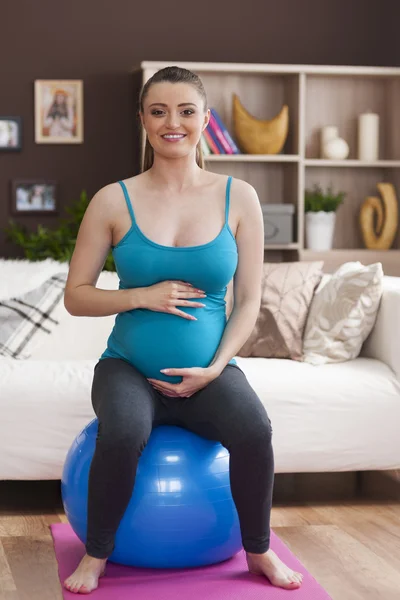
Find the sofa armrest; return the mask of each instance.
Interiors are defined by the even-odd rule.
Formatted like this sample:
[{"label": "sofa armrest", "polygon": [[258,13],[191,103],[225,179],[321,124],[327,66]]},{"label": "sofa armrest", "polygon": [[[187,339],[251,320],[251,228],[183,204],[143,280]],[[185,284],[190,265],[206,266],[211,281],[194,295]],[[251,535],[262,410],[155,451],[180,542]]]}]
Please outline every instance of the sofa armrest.
[{"label": "sofa armrest", "polygon": [[394,372],[400,381],[400,277],[383,276],[383,292],[375,324],[370,334],[363,344],[360,355],[366,357],[378,359],[388,365]]}]

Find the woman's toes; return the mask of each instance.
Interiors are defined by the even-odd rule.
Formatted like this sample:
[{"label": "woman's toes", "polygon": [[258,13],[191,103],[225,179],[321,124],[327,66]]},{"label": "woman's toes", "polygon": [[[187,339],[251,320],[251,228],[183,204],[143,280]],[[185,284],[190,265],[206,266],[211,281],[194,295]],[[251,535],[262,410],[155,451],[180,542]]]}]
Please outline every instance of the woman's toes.
[{"label": "woman's toes", "polygon": [[89,594],[90,592],[86,586],[81,586],[80,591],[80,593],[85,594]]}]

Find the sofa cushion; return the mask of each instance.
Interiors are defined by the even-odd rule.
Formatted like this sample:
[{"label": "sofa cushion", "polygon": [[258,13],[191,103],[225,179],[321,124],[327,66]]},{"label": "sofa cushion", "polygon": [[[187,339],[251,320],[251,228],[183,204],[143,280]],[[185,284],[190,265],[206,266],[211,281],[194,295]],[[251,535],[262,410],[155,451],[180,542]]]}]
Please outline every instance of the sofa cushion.
[{"label": "sofa cushion", "polygon": [[[272,422],[275,463],[275,472],[300,472],[398,468],[400,464],[400,449],[398,441],[398,424],[400,420],[400,383],[387,365],[375,359],[359,358],[344,363],[322,365],[318,368],[303,362],[287,360],[237,357],[237,362],[265,407]],[[4,358],[0,360],[0,479],[60,479],[67,453],[75,437],[95,416],[91,403],[91,388],[96,360],[34,360],[20,361]]]},{"label": "sofa cushion", "polygon": [[[115,314],[101,317],[79,316],[72,316],[65,308],[62,298],[54,312],[54,317],[59,323],[56,329],[34,351],[31,358],[35,360],[59,361],[66,360],[85,360],[98,359],[106,348],[108,338],[112,330],[116,318]],[[119,283],[118,275],[114,272],[102,271],[96,284],[97,289],[117,290]]]},{"label": "sofa cushion", "polygon": [[310,304],[315,290],[322,278],[323,261],[301,262],[271,263],[264,263],[263,269],[261,305],[257,321],[249,338],[239,351],[238,356],[246,357],[285,358],[300,360],[302,356],[302,337]]},{"label": "sofa cushion", "polygon": [[0,479],[61,479],[63,466],[69,449],[75,437],[95,415],[91,403],[91,386],[95,361],[66,361],[15,360],[8,358],[0,358],[0,379],[1,383],[0,404]]},{"label": "sofa cushion", "polygon": [[383,272],[381,263],[376,263],[366,266],[357,261],[343,264],[332,276],[325,285],[320,285],[316,291],[312,300],[304,333],[303,346],[303,361],[316,365],[327,363],[347,361],[356,358],[359,354],[363,343],[371,331],[376,319],[383,289]]},{"label": "sofa cushion", "polygon": [[276,472],[293,472],[353,471],[361,469],[382,469],[397,468],[400,464],[400,451],[398,427],[400,420],[400,382],[390,368],[379,360],[358,357],[354,360],[341,363],[325,364],[318,367],[299,361],[238,357],[237,362],[265,407],[272,423]]},{"label": "sofa cushion", "polygon": [[43,260],[33,261],[26,259],[20,259],[0,258],[0,301],[8,300],[11,298],[19,297],[38,288],[53,276],[62,273],[68,273],[69,266],[67,262],[62,262],[49,258]]}]

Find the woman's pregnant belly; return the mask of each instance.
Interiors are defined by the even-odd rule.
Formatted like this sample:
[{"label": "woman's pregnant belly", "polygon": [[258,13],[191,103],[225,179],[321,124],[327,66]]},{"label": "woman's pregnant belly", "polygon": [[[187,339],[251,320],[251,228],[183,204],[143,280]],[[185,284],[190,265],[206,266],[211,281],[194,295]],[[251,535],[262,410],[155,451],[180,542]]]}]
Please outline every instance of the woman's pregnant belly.
[{"label": "woman's pregnant belly", "polygon": [[117,316],[113,330],[109,338],[107,350],[103,356],[115,355],[123,358],[135,366],[146,378],[153,378],[178,384],[183,378],[179,376],[170,376],[160,373],[160,369],[171,368],[207,367],[211,362],[219,346],[226,324],[225,306],[220,303],[218,307],[210,306],[194,309],[184,307],[184,311],[197,317],[197,321],[188,319],[168,313],[151,311],[146,309],[138,309],[121,313]]}]

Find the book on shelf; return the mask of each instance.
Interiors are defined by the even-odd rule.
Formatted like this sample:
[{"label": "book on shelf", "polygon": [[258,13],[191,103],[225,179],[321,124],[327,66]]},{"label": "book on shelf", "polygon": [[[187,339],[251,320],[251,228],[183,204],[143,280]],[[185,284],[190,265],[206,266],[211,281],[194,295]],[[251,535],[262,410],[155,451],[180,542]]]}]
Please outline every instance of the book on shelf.
[{"label": "book on shelf", "polygon": [[200,140],[201,148],[204,156],[207,156],[212,153],[211,152],[210,147],[209,147],[203,134],[202,133]]},{"label": "book on shelf", "polygon": [[214,108],[210,108],[210,119],[208,125],[203,133],[204,138],[210,150],[210,154],[239,154],[240,150],[239,149],[233,140],[218,113]]},{"label": "book on shelf", "polygon": [[209,126],[219,142],[222,149],[222,153],[229,154],[233,154],[233,151],[224,135],[213,114],[211,109]]},{"label": "book on shelf", "polygon": [[207,131],[209,135],[208,139],[211,137],[214,143],[214,149],[216,146],[217,150],[216,154],[226,154],[226,152],[222,144],[218,138],[215,131],[211,125],[211,120],[210,120],[207,127],[205,131]]},{"label": "book on shelf", "polygon": [[208,146],[209,146],[211,155],[212,154],[220,154],[218,147],[215,143],[213,138],[210,133],[207,126],[207,128],[203,131],[203,135]]},{"label": "book on shelf", "polygon": [[211,108],[210,110],[213,116],[223,135],[227,141],[232,151],[231,154],[237,154],[242,153],[232,138],[229,132],[221,118],[215,108]]}]

